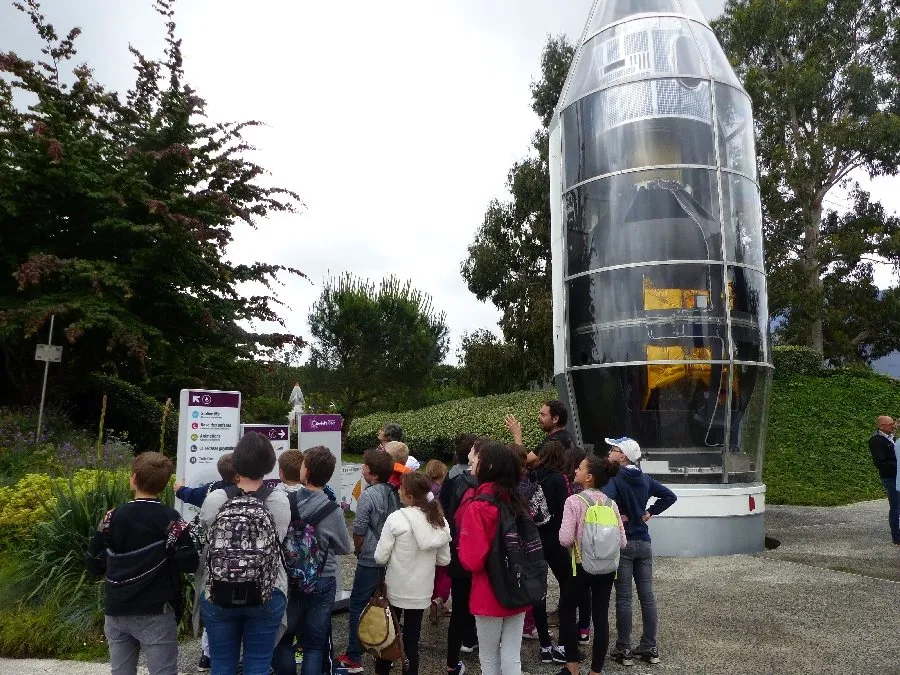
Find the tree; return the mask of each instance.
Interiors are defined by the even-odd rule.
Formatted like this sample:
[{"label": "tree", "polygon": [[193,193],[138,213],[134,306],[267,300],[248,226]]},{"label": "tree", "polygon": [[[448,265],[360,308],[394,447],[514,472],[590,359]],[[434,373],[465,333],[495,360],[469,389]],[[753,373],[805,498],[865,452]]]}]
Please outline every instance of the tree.
[{"label": "tree", "polygon": [[[88,65],[68,66],[76,54],[77,27],[61,39],[42,14],[36,0],[24,4],[14,3],[31,21],[43,45],[43,59],[35,64],[13,53],[0,53],[0,351],[0,397],[32,397],[38,370],[33,367],[34,343],[45,340],[51,314],[57,315],[55,343],[67,342],[64,371],[73,387],[88,374],[99,370],[139,384],[158,396],[172,395],[182,386],[238,387],[248,360],[298,340],[289,334],[258,334],[239,325],[255,321],[282,323],[272,288],[279,272],[299,272],[267,263],[233,264],[224,258],[233,227],[239,220],[254,226],[272,212],[293,212],[300,199],[293,191],[259,185],[264,169],[245,158],[251,148],[242,134],[258,122],[214,123],[204,119],[204,103],[184,80],[180,40],[176,36],[172,5],[168,0],[156,0],[155,7],[166,23],[165,58],[153,61],[131,47],[137,79],[124,100],[98,83]],[[264,285],[264,293],[244,298],[238,287],[248,281]]]},{"label": "tree", "polygon": [[553,363],[551,274],[550,263],[550,213],[548,151],[548,129],[574,53],[564,36],[549,38],[541,59],[542,79],[531,84],[532,108],[541,120],[541,128],[533,135],[531,155],[516,163],[509,172],[507,186],[513,198],[509,201],[494,200],[489,205],[482,224],[468,250],[468,258],[462,263],[461,272],[470,290],[482,301],[489,299],[503,314],[499,323],[505,342],[513,350],[515,366],[513,388],[522,388],[532,381],[545,381],[552,376]]},{"label": "tree", "polygon": [[337,401],[344,418],[344,437],[349,430],[351,421],[361,412],[376,409],[390,409],[396,402],[428,384],[431,373],[446,355],[448,347],[448,331],[443,313],[435,314],[429,296],[413,288],[409,282],[402,283],[394,277],[384,279],[377,288],[373,283],[346,274],[336,279],[328,279],[308,318],[311,333],[315,340],[309,364],[323,373],[323,392]]},{"label": "tree", "polygon": [[815,2],[772,0],[728,0],[723,16],[712,25],[754,102],[771,312],[786,319],[778,333],[787,342],[810,346],[832,361],[874,358],[900,347],[897,319],[897,288],[880,293],[873,282],[873,265],[884,259],[900,270],[900,223],[856,185],[850,210],[842,215],[827,207],[836,188],[847,188],[854,172],[865,171],[869,176],[894,175],[900,164],[900,19],[896,0],[823,0]]},{"label": "tree", "polygon": [[463,366],[463,384],[480,396],[513,392],[524,387],[517,368],[518,358],[515,347],[509,343],[502,343],[491,331],[480,329],[471,333],[463,334],[458,352],[458,357]]}]

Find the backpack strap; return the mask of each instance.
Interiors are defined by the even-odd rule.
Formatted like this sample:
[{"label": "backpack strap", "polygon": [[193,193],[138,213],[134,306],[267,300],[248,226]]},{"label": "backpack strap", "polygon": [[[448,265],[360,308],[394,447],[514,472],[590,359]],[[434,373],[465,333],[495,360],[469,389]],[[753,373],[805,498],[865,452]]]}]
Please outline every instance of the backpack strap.
[{"label": "backpack strap", "polygon": [[326,517],[340,508],[337,503],[330,500],[319,508],[306,517],[300,516],[299,511],[297,491],[293,491],[287,494],[291,512],[291,522],[301,520],[305,523],[314,527]]}]

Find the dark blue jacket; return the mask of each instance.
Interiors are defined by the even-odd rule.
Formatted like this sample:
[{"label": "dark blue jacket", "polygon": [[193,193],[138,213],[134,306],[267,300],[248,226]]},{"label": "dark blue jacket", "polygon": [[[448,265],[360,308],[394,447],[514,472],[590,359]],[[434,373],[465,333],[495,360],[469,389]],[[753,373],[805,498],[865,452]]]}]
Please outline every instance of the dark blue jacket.
[{"label": "dark blue jacket", "polygon": [[206,484],[192,488],[183,486],[177,490],[175,496],[183,502],[194,506],[198,508],[202,507],[206,497],[209,492],[219,489],[224,489],[229,486],[233,485],[233,483],[220,480],[215,482]]},{"label": "dark blue jacket", "polygon": [[[601,489],[607,496],[615,501],[620,511],[629,520],[624,524],[627,540],[635,539],[647,541],[651,540],[648,527],[642,518],[646,511],[655,516],[669,508],[677,499],[676,495],[661,483],[642,472],[638,466],[629,465],[622,468],[617,476],[612,479]],[[652,496],[658,500],[648,508],[647,503]]]}]

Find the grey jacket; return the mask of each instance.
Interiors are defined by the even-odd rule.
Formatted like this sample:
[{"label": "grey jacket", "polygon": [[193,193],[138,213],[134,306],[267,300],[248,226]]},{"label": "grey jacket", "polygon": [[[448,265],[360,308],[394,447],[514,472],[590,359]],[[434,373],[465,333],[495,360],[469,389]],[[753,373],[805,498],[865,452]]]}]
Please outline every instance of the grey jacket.
[{"label": "grey jacket", "polygon": [[388,515],[400,507],[399,497],[394,489],[386,483],[376,483],[367,487],[363,492],[358,501],[352,533],[356,536],[364,536],[363,544],[358,558],[358,565],[366,567],[375,567],[379,566],[374,557],[375,550]]},{"label": "grey jacket", "polygon": [[[327,550],[326,560],[320,576],[325,577],[336,577],[338,569],[335,555],[344,555],[350,553],[352,549],[352,542],[344,518],[342,509],[338,508],[320,521],[316,528],[319,544]],[[296,490],[297,498],[298,515],[302,518],[311,515],[330,501],[327,495],[319,490],[304,489]]]}]

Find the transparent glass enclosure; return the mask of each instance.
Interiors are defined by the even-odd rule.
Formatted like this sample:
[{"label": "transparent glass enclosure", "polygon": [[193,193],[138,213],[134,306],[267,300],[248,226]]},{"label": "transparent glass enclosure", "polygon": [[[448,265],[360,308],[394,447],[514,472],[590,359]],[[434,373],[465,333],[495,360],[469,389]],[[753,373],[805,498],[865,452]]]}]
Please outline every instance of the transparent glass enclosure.
[{"label": "transparent glass enclosure", "polygon": [[624,0],[600,3],[578,52],[560,106],[562,200],[560,205],[564,238],[565,364],[564,384],[571,393],[583,442],[602,448],[604,437],[632,436],[643,446],[645,470],[663,481],[708,484],[758,482],[761,476],[766,411],[771,375],[761,216],[751,104],[693,0]]}]

